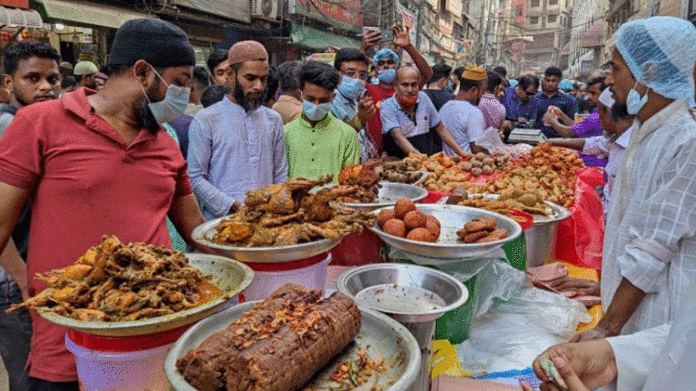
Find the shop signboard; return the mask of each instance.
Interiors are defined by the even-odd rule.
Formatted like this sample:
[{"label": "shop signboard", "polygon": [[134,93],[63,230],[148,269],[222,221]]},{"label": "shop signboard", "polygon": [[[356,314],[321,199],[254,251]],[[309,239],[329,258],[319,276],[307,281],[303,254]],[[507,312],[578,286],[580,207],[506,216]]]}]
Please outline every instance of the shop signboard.
[{"label": "shop signboard", "polygon": [[418,15],[412,12],[400,4],[398,4],[397,9],[401,18],[402,25],[409,28],[409,34],[411,43],[415,45],[417,41],[417,36],[418,32],[416,26],[418,18]]},{"label": "shop signboard", "polygon": [[451,52],[455,52],[456,50],[456,46],[454,40],[449,36],[444,36],[444,34],[441,38],[440,43],[443,48]]},{"label": "shop signboard", "polygon": [[462,0],[446,0],[446,10],[453,14],[455,17],[459,17],[462,15],[463,11],[463,5]]},{"label": "shop signboard", "polygon": [[214,0],[172,0],[170,5],[185,7],[200,11],[206,13],[221,16],[232,19],[249,23],[251,21],[250,4],[250,0],[228,0],[224,1]]},{"label": "shop signboard", "polygon": [[359,32],[362,26],[362,4],[360,0],[344,0],[340,1],[330,0],[289,0],[289,13],[292,15],[300,15],[304,17],[308,17],[347,30]]},{"label": "shop signboard", "polygon": [[593,61],[591,60],[582,60],[581,63],[581,75],[585,77],[588,77],[591,73],[593,65]]}]

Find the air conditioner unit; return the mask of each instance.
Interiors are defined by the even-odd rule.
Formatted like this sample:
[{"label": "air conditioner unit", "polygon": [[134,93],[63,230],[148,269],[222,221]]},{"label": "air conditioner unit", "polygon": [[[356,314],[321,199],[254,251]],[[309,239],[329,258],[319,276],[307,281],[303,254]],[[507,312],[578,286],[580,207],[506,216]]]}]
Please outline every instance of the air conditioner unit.
[{"label": "air conditioner unit", "polygon": [[276,0],[251,0],[251,13],[252,17],[253,17],[271,20],[277,20],[279,16],[279,5],[280,1]]}]

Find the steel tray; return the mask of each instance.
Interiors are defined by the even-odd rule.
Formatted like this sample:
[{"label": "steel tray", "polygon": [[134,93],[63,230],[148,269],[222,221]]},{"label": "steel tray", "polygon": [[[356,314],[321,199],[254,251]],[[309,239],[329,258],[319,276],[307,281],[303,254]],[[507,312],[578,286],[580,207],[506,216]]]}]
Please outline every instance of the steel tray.
[{"label": "steel tray", "polygon": [[[475,258],[488,254],[520,236],[522,232],[520,225],[514,220],[499,214],[480,209],[461,206],[432,204],[419,204],[417,208],[424,213],[435,217],[440,221],[441,227],[440,238],[434,243],[415,241],[387,234],[381,228],[378,223],[369,229],[379,236],[388,244],[398,249],[414,254],[429,258],[452,259]],[[504,228],[510,233],[507,238],[498,241],[487,243],[465,243],[456,235],[456,231],[464,227],[467,222],[478,217],[493,217],[497,222],[498,228]],[[374,212],[378,214],[381,209]]]},{"label": "steel tray", "polygon": [[[362,314],[362,327],[354,343],[346,350],[334,359],[334,363],[329,365],[317,374],[311,382],[304,387],[320,390],[328,389],[339,386],[328,379],[338,361],[352,360],[356,358],[359,350],[363,348],[371,359],[382,357],[386,361],[387,372],[374,376],[366,383],[353,390],[364,391],[380,389],[387,391],[402,391],[410,388],[418,376],[421,358],[420,349],[415,339],[404,326],[387,316],[360,306]],[[164,365],[165,373],[175,391],[197,391],[189,385],[176,368],[176,361],[190,350],[199,347],[203,341],[214,334],[227,328],[229,324],[241,317],[244,311],[251,309],[257,302],[250,302],[237,305],[200,322],[192,327],[176,341],[168,353]]]},{"label": "steel tray", "polygon": [[38,310],[39,315],[54,324],[88,334],[117,337],[144,335],[170,330],[196,322],[222,310],[231,303],[231,299],[247,288],[253,279],[253,271],[247,266],[239,262],[220,256],[201,254],[186,254],[190,265],[212,276],[211,282],[220,289],[221,295],[205,304],[186,310],[164,316],[134,321],[106,322],[102,321],[82,321],[67,317],[61,316],[49,310]]},{"label": "steel tray", "polygon": [[373,203],[344,203],[343,205],[351,208],[365,211],[369,211],[390,206],[394,206],[397,201],[404,198],[412,200],[414,202],[420,201],[426,197],[428,193],[426,189],[413,185],[381,181],[379,190],[378,197]]},{"label": "steel tray", "polygon": [[223,217],[217,219],[211,220],[195,228],[192,234],[192,238],[201,245],[215,250],[223,255],[243,262],[264,263],[290,262],[307,258],[329,251],[341,242],[325,239],[289,246],[263,247],[238,247],[214,243],[212,239],[215,233],[215,229],[220,222],[227,217]]}]

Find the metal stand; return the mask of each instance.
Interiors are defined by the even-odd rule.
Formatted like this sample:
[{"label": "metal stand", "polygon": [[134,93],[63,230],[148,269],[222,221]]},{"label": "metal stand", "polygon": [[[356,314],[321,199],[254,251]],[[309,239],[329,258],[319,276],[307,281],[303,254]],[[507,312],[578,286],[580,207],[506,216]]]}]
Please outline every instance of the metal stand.
[{"label": "metal stand", "polygon": [[411,389],[411,391],[429,391],[431,384],[431,364],[433,352],[432,350],[436,321],[412,323],[401,322],[413,335],[418,342],[421,352],[421,368],[420,373],[415,383]]}]

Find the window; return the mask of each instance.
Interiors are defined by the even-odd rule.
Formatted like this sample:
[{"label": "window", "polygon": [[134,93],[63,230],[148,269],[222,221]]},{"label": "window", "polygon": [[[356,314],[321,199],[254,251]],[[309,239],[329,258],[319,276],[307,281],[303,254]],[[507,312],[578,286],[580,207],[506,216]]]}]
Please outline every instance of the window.
[{"label": "window", "polygon": [[530,7],[539,7],[540,5],[540,1],[538,0],[531,0]]},{"label": "window", "polygon": [[549,15],[547,19],[547,23],[551,24],[553,23],[557,23],[558,19],[558,15]]},{"label": "window", "polygon": [[534,16],[529,18],[529,24],[531,25],[535,25],[539,23],[539,17]]},{"label": "window", "polygon": [[548,3],[549,6],[554,6],[558,5],[558,0],[549,0]]}]

